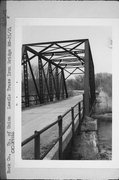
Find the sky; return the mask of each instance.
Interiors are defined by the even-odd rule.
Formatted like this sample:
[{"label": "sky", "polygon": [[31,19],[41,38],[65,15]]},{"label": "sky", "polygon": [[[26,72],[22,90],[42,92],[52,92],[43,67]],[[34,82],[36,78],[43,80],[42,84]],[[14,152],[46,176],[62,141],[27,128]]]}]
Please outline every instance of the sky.
[{"label": "sky", "polygon": [[93,60],[95,68],[95,73],[105,72],[110,73],[112,73],[112,48],[110,48],[110,41],[112,38],[112,31],[111,27],[105,26],[24,26],[23,28],[22,35],[23,33],[22,40],[22,44],[29,43],[47,42],[50,41],[63,40],[82,39],[89,39],[90,44],[93,57]]}]

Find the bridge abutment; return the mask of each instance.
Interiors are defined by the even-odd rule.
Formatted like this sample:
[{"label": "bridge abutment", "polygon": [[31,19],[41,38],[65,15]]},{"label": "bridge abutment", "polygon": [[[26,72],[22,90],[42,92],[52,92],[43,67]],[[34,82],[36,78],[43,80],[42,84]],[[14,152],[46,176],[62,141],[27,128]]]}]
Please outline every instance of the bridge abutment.
[{"label": "bridge abutment", "polygon": [[[80,133],[79,134],[78,123],[76,125],[76,133],[73,139],[73,146],[72,143],[72,133],[71,131],[68,133],[63,141],[63,145],[62,143],[63,149],[63,159],[72,160],[94,160],[98,159],[99,153],[98,147],[97,128],[97,120],[94,119],[90,117],[87,116],[85,117],[80,129]],[[58,160],[59,158],[59,152],[58,145],[56,145],[56,146],[48,155],[48,156],[44,158],[47,159]]]},{"label": "bridge abutment", "polygon": [[72,148],[72,159],[77,160],[93,160],[97,159],[98,155],[98,149],[97,132],[97,120],[94,119],[87,116],[84,119],[83,123],[82,124],[80,134],[77,134],[75,138],[73,150]]}]

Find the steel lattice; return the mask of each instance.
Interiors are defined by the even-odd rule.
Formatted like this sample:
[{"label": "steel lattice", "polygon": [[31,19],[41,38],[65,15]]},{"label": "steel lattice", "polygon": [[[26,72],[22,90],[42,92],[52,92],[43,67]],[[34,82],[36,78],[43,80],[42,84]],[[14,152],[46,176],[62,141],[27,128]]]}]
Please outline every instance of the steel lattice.
[{"label": "steel lattice", "polygon": [[[22,61],[24,77],[24,102],[26,107],[30,106],[30,97],[34,95],[31,94],[30,95],[29,86],[29,74],[30,72],[32,78],[35,90],[34,99],[38,104],[38,102],[41,104],[47,102],[63,99],[68,98],[68,94],[67,90],[66,81],[72,74],[84,74],[84,97],[85,109],[85,113],[88,114],[95,100],[95,87],[94,68],[92,56],[90,46],[88,39],[80,39],[78,40],[57,41],[51,42],[36,43],[28,44],[24,44],[22,47]],[[31,62],[38,60],[37,61],[37,67],[39,74],[38,83],[34,73],[34,72],[32,68],[33,64]],[[28,70],[29,68],[29,72],[28,74]]]}]

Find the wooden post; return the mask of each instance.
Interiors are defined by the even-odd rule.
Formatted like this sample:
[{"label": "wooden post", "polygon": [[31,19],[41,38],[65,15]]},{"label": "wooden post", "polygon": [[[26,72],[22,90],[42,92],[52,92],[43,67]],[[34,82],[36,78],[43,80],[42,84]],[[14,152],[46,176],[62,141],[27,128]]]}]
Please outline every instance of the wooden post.
[{"label": "wooden post", "polygon": [[80,129],[81,119],[81,105],[79,101],[78,107],[79,119],[79,127]]},{"label": "wooden post", "polygon": [[84,114],[88,116],[89,114],[89,89],[90,91],[89,82],[89,42],[87,39],[85,42],[85,69],[84,84],[84,104],[85,110]]},{"label": "wooden post", "polygon": [[36,160],[40,159],[40,136],[36,130],[34,133],[34,134],[38,136],[35,137],[34,148],[34,152],[35,158]]},{"label": "wooden post", "polygon": [[84,118],[85,112],[85,108],[84,97],[84,93],[83,95],[83,115],[82,120]]},{"label": "wooden post", "polygon": [[63,158],[62,145],[62,116],[58,116],[59,123],[58,121],[59,129],[59,160],[62,160]]},{"label": "wooden post", "polygon": [[74,124],[74,108],[72,106],[71,111],[72,123],[72,143],[73,145],[74,133],[75,130],[74,127],[75,129]]}]

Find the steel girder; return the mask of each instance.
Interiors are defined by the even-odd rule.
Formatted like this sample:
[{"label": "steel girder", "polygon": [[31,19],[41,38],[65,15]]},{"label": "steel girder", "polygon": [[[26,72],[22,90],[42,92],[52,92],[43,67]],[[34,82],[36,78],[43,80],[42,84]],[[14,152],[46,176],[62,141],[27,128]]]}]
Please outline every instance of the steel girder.
[{"label": "steel girder", "polygon": [[[95,89],[94,68],[93,61],[90,46],[88,39],[80,39],[78,40],[72,40],[58,41],[38,43],[26,44],[25,43],[22,47],[22,63],[24,71],[24,86],[25,102],[25,106],[29,106],[30,104],[30,97],[31,93],[29,87],[29,76],[28,67],[31,74],[37,97],[37,100],[41,103],[57,100],[63,99],[68,97],[67,89],[66,84],[66,79],[68,79],[71,75],[76,74],[84,74],[84,96],[85,110],[85,114],[89,114],[89,112],[95,99]],[[32,67],[34,63],[33,62],[37,57],[38,62],[37,69],[39,72],[39,82],[37,82],[37,80],[34,74]]]}]

